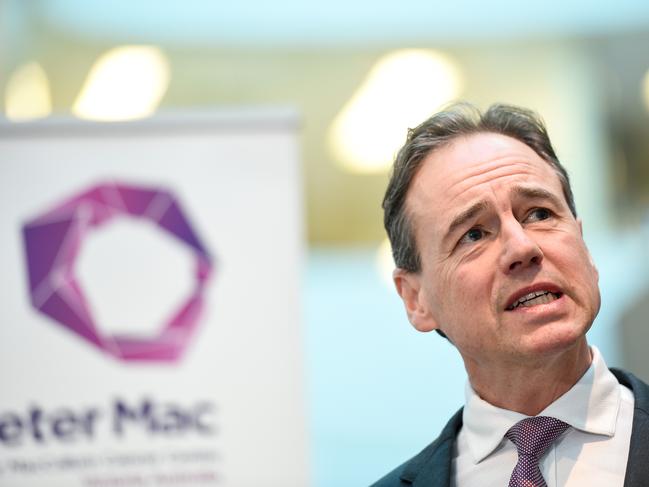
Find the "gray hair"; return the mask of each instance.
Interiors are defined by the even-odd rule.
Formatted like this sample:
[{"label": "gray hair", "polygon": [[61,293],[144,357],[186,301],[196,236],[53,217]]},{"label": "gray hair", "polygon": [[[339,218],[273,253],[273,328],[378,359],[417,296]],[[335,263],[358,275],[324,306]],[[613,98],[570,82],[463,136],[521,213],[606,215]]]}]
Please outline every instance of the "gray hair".
[{"label": "gray hair", "polygon": [[509,136],[522,142],[531,148],[555,170],[562,186],[564,196],[572,214],[576,217],[576,209],[568,175],[565,169],[558,160],[542,119],[533,111],[515,106],[500,104],[492,105],[484,114],[468,103],[456,103],[435,114],[417,127],[408,131],[406,142],[397,154],[382,205],[384,212],[384,223],[392,248],[392,253],[396,266],[410,272],[416,273],[421,270],[421,261],[414,236],[411,220],[406,210],[405,200],[411,183],[426,156],[447,145],[458,137],[481,133],[494,133]]}]

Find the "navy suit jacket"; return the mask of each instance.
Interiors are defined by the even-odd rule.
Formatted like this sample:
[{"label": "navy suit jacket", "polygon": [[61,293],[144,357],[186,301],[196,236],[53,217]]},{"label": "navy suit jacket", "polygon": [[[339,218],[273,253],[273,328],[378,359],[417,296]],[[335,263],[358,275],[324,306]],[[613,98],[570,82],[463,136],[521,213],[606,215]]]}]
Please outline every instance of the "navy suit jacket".
[{"label": "navy suit jacket", "polygon": [[[462,425],[462,408],[450,420],[444,428],[438,438],[417,455],[397,468],[375,483],[372,487],[446,487],[450,485],[452,460],[455,440]],[[624,487],[644,487],[649,486],[649,386],[630,373],[619,369],[610,369],[620,383],[632,390],[635,399],[629,455],[626,468]]]}]

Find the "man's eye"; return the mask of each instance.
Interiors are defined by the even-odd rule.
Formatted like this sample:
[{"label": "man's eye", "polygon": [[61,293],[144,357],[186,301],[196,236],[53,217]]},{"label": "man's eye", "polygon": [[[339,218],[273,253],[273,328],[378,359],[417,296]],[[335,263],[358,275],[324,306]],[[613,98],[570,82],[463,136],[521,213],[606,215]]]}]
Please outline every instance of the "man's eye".
[{"label": "man's eye", "polygon": [[463,235],[459,243],[466,243],[475,242],[482,239],[486,233],[482,229],[478,228],[472,228]]},{"label": "man's eye", "polygon": [[526,221],[530,222],[541,221],[550,218],[551,214],[550,210],[543,208],[536,208],[529,213]]}]

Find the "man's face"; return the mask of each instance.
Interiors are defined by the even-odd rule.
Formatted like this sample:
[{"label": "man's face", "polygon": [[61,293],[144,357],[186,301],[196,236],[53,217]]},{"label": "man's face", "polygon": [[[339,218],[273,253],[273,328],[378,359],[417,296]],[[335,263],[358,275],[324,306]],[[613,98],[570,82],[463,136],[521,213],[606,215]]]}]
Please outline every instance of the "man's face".
[{"label": "man's face", "polygon": [[530,148],[518,140],[498,134],[482,133],[456,139],[452,144],[429,155],[416,175],[408,192],[406,203],[422,265],[420,273],[395,272],[395,281],[414,325],[422,331],[441,329],[457,347],[465,360],[477,365],[517,363],[524,358],[539,357],[568,349],[584,336],[598,312],[600,303],[598,276],[582,237],[580,222],[573,217],[565,200],[559,179],[553,168]]}]

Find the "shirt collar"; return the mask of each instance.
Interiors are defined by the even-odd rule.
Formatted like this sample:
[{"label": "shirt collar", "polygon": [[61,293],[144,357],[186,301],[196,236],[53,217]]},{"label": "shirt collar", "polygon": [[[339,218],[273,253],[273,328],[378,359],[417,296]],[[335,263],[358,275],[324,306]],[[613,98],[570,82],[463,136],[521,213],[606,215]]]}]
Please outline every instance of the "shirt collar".
[{"label": "shirt collar", "polygon": [[[592,345],[592,363],[585,373],[573,387],[542,411],[539,415],[555,417],[586,433],[614,436],[621,395],[618,381],[608,369],[598,349]],[[465,405],[463,413],[463,425],[474,462],[479,463],[496,449],[511,426],[528,416],[519,413],[499,408],[490,404],[479,397],[467,380],[465,388]]]}]

